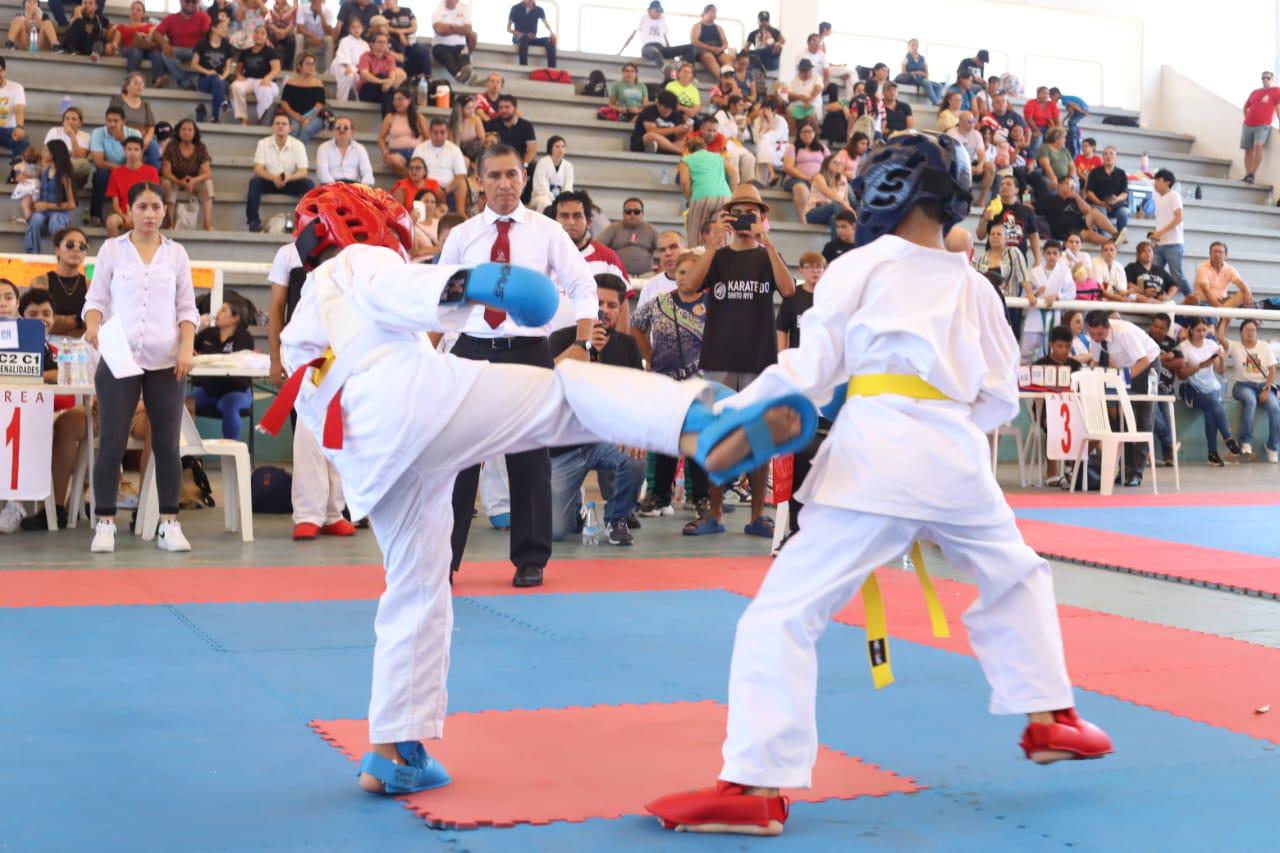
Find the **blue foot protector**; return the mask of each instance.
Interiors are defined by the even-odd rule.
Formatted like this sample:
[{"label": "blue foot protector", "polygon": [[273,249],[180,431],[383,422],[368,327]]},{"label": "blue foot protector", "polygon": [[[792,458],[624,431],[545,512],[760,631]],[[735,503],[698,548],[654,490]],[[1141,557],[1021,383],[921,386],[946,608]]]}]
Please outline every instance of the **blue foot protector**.
[{"label": "blue foot protector", "polygon": [[[699,433],[716,420],[718,416],[714,413],[713,408],[696,399],[690,406],[681,431]],[[737,393],[724,384],[708,380],[707,384],[713,389],[715,402],[719,402]]]},{"label": "blue foot protector", "polygon": [[492,527],[497,530],[508,530],[511,526],[511,514],[508,512],[489,516],[489,519]]},{"label": "blue foot protector", "polygon": [[384,757],[372,752],[365,754],[361,763],[360,772],[369,774],[384,784],[386,794],[404,794],[434,789],[450,784],[451,778],[445,768],[428,754],[420,741],[397,742],[397,750],[405,764],[397,764]]},{"label": "blue foot protector", "polygon": [[[817,410],[807,398],[798,394],[789,394],[740,409],[728,410],[696,430],[699,434],[695,461],[706,470],[709,478],[716,485],[723,485],[767,463],[775,456],[789,454],[806,446],[816,431],[818,420]],[[706,458],[716,446],[736,430],[741,428],[745,431],[750,450],[748,454],[728,468],[713,472],[706,467]],[[797,435],[779,445],[774,445],[765,417],[769,410],[779,407],[793,408],[801,415],[801,428]],[[694,432],[694,405],[685,421],[685,431]]]}]

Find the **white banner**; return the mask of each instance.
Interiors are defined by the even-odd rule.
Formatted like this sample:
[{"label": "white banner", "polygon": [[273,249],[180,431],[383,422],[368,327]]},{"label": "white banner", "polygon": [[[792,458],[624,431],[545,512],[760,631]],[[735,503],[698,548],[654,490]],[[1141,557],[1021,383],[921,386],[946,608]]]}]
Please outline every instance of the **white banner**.
[{"label": "white banner", "polygon": [[1046,455],[1048,459],[1059,460],[1076,460],[1081,457],[1085,443],[1086,429],[1078,398],[1076,394],[1050,394],[1045,401],[1045,411],[1047,426],[1047,436]]},{"label": "white banner", "polygon": [[0,500],[44,500],[51,492],[51,466],[54,393],[52,387],[35,386],[20,389],[11,386],[0,390]]}]

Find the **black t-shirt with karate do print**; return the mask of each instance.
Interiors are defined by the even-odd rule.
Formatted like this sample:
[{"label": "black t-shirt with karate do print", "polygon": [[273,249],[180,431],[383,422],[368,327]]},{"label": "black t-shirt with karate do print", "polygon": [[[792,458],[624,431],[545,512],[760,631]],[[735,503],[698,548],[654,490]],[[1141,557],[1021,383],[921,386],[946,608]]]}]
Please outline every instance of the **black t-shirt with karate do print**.
[{"label": "black t-shirt with karate do print", "polygon": [[717,251],[710,264],[703,286],[709,295],[700,363],[702,370],[759,373],[777,360],[773,294],[777,287],[767,250],[760,247],[740,251],[727,247]]}]

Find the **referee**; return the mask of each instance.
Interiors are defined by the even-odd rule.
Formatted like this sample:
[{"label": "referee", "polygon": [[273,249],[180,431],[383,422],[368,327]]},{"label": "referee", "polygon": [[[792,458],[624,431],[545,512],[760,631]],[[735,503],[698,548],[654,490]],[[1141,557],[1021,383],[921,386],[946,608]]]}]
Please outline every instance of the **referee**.
[{"label": "referee", "polygon": [[[527,178],[521,155],[508,145],[496,144],[483,151],[478,167],[487,205],[485,210],[450,231],[437,263],[468,267],[491,261],[528,267],[552,276],[573,306],[577,329],[571,358],[588,361],[587,343],[599,309],[595,281],[580,252],[557,222],[522,206],[520,200]],[[506,456],[511,496],[510,558],[516,569],[512,584],[517,587],[540,586],[551,551],[551,465],[547,448]],[[464,359],[554,367],[547,340],[551,325],[534,328],[518,326],[502,312],[477,305],[461,332],[451,354]],[[456,478],[453,497],[452,571],[458,570],[466,544],[478,487],[479,465],[461,472]]]}]

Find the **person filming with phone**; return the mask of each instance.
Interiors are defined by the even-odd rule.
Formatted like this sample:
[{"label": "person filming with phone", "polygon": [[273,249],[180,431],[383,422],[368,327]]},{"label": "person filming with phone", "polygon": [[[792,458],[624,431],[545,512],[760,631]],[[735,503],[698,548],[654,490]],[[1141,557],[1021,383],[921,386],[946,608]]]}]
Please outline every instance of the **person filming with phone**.
[{"label": "person filming with phone", "polygon": [[[777,361],[777,343],[774,325],[774,291],[787,298],[797,291],[786,263],[770,239],[764,222],[769,209],[752,183],[740,184],[718,215],[707,244],[708,249],[691,274],[691,287],[701,287],[709,293],[700,362],[703,376],[736,391],[746,387],[763,370]],[[751,521],[743,527],[746,534],[773,538],[773,521],[764,515],[767,467],[761,467],[750,474]],[[689,535],[701,535],[725,532],[722,520],[723,490],[711,488],[711,511]]]}]

